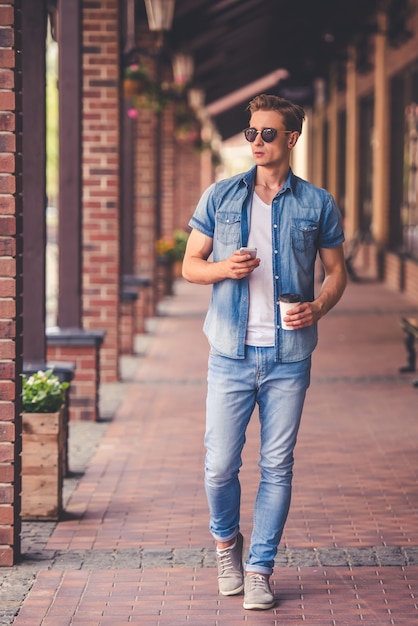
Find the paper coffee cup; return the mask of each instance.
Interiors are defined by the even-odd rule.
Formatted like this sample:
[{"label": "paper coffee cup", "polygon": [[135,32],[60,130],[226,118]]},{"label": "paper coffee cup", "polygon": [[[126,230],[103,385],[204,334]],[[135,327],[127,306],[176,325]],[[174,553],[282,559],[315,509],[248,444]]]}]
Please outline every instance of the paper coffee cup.
[{"label": "paper coffee cup", "polygon": [[280,312],[282,324],[282,329],[287,330],[294,330],[294,328],[287,325],[283,320],[287,315],[287,311],[293,308],[301,302],[301,298],[299,294],[291,293],[287,293],[285,294],[281,294],[279,298],[279,302]]}]

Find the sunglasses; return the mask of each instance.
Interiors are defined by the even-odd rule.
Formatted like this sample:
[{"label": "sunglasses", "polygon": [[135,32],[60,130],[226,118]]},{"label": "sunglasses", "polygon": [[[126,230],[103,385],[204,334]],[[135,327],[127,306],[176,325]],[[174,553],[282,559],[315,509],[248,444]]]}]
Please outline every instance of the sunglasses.
[{"label": "sunglasses", "polygon": [[267,143],[271,143],[275,138],[278,132],[283,133],[290,133],[294,131],[286,130],[277,130],[273,128],[265,128],[261,131],[251,127],[244,130],[244,136],[248,142],[254,142],[258,134],[260,134],[263,141]]}]

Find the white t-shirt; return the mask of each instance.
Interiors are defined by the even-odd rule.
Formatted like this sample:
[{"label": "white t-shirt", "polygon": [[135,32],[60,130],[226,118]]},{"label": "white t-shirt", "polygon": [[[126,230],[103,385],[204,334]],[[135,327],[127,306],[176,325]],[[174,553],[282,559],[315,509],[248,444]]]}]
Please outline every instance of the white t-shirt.
[{"label": "white t-shirt", "polygon": [[260,265],[249,275],[249,314],[246,337],[246,345],[265,347],[274,346],[275,334],[274,301],[272,258],[272,248],[271,205],[265,204],[254,191],[252,203],[248,246],[257,248],[257,256],[261,261]]}]

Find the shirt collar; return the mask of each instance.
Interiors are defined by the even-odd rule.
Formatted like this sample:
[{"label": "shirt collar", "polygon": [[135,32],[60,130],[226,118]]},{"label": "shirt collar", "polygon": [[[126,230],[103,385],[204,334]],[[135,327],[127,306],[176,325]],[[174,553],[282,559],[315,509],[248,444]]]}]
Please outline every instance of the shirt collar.
[{"label": "shirt collar", "polygon": [[[284,192],[286,189],[290,189],[294,194],[296,185],[296,178],[291,168],[289,168],[288,176],[280,191],[280,193]],[[253,187],[256,173],[257,166],[253,166],[253,167],[242,175],[241,181],[248,187]]]}]

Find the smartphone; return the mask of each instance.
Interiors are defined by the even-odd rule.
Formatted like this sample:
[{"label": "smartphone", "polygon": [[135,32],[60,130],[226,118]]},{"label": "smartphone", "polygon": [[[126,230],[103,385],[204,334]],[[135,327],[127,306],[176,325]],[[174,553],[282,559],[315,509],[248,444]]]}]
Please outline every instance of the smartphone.
[{"label": "smartphone", "polygon": [[241,247],[239,251],[240,251],[240,254],[250,254],[252,259],[255,259],[257,255],[257,248],[243,247]]}]

